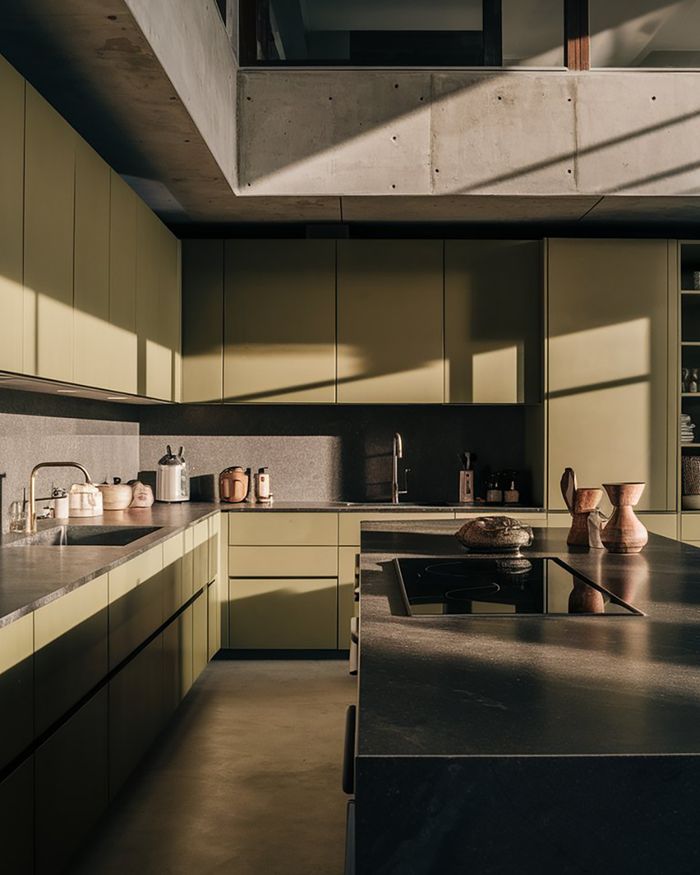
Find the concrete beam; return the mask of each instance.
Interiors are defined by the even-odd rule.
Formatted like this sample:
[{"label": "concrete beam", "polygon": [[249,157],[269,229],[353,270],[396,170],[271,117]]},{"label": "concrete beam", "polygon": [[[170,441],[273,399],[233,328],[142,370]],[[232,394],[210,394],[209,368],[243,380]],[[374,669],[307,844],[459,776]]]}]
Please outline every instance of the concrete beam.
[{"label": "concrete beam", "polygon": [[441,72],[341,70],[247,71],[239,73],[239,195],[327,195],[582,196],[615,194],[696,197],[700,191],[700,160],[695,160],[700,136],[700,72],[641,71],[628,73],[490,72],[445,71]]}]

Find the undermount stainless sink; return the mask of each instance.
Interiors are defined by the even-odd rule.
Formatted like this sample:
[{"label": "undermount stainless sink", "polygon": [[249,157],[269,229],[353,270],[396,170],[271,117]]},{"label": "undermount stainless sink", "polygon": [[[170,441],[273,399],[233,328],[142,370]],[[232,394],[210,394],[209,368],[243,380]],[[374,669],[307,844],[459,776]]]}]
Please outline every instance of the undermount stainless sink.
[{"label": "undermount stainless sink", "polygon": [[124,546],[155,532],[159,531],[159,527],[68,525],[60,525],[14,540],[7,546]]}]

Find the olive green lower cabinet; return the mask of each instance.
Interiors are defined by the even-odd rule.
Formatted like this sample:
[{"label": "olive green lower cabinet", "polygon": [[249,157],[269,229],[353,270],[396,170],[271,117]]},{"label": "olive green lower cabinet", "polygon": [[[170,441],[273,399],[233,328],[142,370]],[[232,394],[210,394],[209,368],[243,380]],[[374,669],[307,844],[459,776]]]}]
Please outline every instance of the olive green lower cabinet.
[{"label": "olive green lower cabinet", "polygon": [[338,586],[337,515],[332,513],[294,513],[231,515],[229,526],[229,616],[230,646],[237,650],[321,650],[337,648],[337,592]]},{"label": "olive green lower cabinet", "polygon": [[218,517],[205,520],[0,629],[0,840],[3,850],[2,872],[11,875],[56,875],[66,869],[106,808],[162,730],[207,663],[220,641],[219,599],[216,590],[219,563],[217,554],[219,525]]},{"label": "olive green lower cabinet", "polygon": [[373,521],[454,519],[454,513],[401,513],[394,516],[386,513],[278,512],[267,514],[229,514],[229,647],[234,650],[349,650],[350,623],[355,611],[354,592],[358,578],[361,521]]}]

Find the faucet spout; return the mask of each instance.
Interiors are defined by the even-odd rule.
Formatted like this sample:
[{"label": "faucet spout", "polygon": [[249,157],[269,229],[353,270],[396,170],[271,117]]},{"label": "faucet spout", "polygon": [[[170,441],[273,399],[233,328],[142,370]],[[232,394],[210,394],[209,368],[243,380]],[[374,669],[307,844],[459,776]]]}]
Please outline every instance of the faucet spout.
[{"label": "faucet spout", "polygon": [[81,471],[85,478],[86,483],[92,483],[90,475],[86,468],[80,464],[75,462],[65,461],[67,462],[43,462],[34,466],[30,475],[29,492],[29,505],[27,511],[25,526],[25,532],[30,533],[35,533],[37,529],[35,508],[36,500],[36,475],[40,469],[52,467],[58,468],[67,467],[72,467]]}]

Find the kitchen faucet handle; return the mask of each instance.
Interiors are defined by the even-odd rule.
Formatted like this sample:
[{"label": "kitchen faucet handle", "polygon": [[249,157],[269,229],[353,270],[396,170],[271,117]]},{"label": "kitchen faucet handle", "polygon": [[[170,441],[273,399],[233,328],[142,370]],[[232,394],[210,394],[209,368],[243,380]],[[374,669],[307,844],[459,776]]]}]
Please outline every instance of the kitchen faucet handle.
[{"label": "kitchen faucet handle", "polygon": [[408,475],[411,471],[411,467],[404,467],[404,489],[400,490],[398,494],[408,494]]}]

